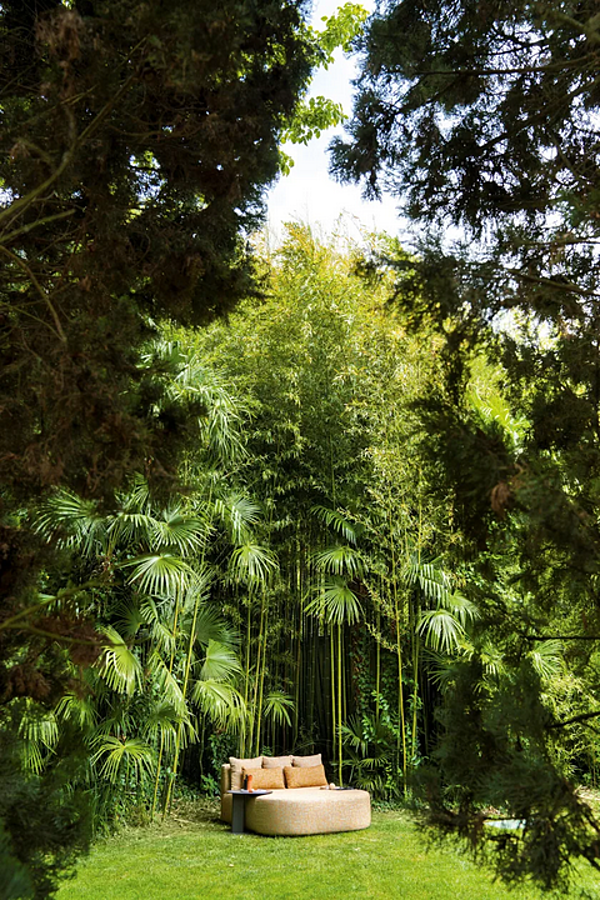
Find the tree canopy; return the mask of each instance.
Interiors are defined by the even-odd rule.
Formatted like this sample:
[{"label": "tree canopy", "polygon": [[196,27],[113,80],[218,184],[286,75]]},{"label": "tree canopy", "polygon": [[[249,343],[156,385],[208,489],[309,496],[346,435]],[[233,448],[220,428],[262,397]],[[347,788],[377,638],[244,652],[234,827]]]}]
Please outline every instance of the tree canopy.
[{"label": "tree canopy", "polygon": [[[399,284],[414,286],[398,295],[416,325],[432,321],[445,342],[446,380],[422,407],[431,437],[425,448],[454,496],[455,566],[465,574],[464,590],[480,609],[472,653],[451,668],[436,771],[427,787],[432,819],[442,830],[457,831],[478,849],[495,848],[496,865],[508,880],[533,875],[547,887],[561,881],[574,855],[598,862],[598,824],[576,790],[578,765],[565,765],[569,750],[594,740],[600,699],[597,665],[600,629],[597,594],[599,532],[597,482],[600,475],[597,287],[598,189],[600,185],[597,3],[403,1],[383,3],[361,42],[364,57],[349,137],[334,142],[332,170],[341,178],[361,181],[369,195],[388,189],[402,199],[406,213],[426,228],[418,257],[397,267]],[[514,421],[478,402],[469,387],[476,347],[501,364],[501,384]],[[485,806],[507,808],[525,824],[522,833],[496,836],[478,825]]]}]

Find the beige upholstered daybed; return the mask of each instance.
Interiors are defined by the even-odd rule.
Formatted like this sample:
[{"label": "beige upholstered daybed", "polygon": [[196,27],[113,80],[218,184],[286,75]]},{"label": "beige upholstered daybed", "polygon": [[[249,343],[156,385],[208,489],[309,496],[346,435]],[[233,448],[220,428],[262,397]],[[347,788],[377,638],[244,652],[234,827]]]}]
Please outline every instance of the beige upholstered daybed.
[{"label": "beige upholstered daybed", "polygon": [[369,827],[371,820],[370,794],[362,790],[329,790],[320,754],[312,757],[259,757],[243,760],[231,757],[230,762],[221,768],[221,819],[226,822],[232,822],[232,795],[227,791],[242,789],[246,774],[252,774],[254,788],[271,790],[271,793],[246,799],[244,814],[246,830],[266,835],[296,836],[358,830]]}]

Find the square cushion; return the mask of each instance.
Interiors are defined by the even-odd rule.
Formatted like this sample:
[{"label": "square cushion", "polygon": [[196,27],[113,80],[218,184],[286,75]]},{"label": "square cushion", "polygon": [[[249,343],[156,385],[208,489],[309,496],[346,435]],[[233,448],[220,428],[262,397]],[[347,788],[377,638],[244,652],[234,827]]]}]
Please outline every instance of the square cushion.
[{"label": "square cushion", "polygon": [[286,756],[274,757],[262,756],[262,768],[282,768],[286,766],[290,766],[293,764],[291,755]]},{"label": "square cushion", "polygon": [[263,789],[272,790],[285,789],[285,783],[282,767],[258,768],[248,768],[244,767],[242,771],[242,785],[246,775],[252,775],[253,779],[252,784],[253,789]]},{"label": "square cushion", "polygon": [[228,758],[231,766],[231,790],[239,790],[243,788],[242,774],[242,770],[244,767],[251,768],[260,768],[262,764],[262,756],[250,759],[240,759],[233,757]]},{"label": "square cushion", "polygon": [[313,766],[288,766],[284,768],[285,779],[287,788],[317,787],[327,785],[327,781],[323,764]]},{"label": "square cushion", "polygon": [[322,758],[321,754],[316,754],[309,756],[292,756],[292,765],[299,767],[312,767],[317,766],[322,764]]}]

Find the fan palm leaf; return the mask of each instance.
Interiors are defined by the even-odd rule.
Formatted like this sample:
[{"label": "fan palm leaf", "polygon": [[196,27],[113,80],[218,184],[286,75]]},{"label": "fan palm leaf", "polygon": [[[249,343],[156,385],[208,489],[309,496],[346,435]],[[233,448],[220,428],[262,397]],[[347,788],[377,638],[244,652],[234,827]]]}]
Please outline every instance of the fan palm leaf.
[{"label": "fan palm leaf", "polygon": [[198,704],[201,712],[221,727],[226,728],[239,724],[245,716],[246,710],[244,699],[237,689],[230,684],[219,681],[209,680],[198,680],[195,684],[193,690],[193,701]]},{"label": "fan palm leaf", "polygon": [[565,668],[563,646],[561,642],[557,640],[550,640],[542,642],[538,642],[533,649],[529,651],[528,657],[534,669],[542,679],[549,680],[555,678]]},{"label": "fan palm leaf", "polygon": [[242,544],[248,540],[251,534],[252,527],[260,521],[261,515],[261,508],[241,493],[228,494],[225,498],[218,498],[214,501],[213,506],[215,513],[225,528],[232,543],[237,544]]},{"label": "fan palm leaf", "polygon": [[305,605],[305,611],[310,614],[322,616],[325,621],[332,624],[342,624],[346,621],[349,625],[356,623],[360,618],[362,611],[359,600],[342,577],[333,577],[325,580],[317,595]]},{"label": "fan palm leaf", "polygon": [[351,523],[340,511],[317,505],[312,507],[311,512],[321,521],[329,527],[333,528],[337,533],[342,535],[346,540],[353,544],[356,544],[363,529],[359,523]]},{"label": "fan palm leaf", "polygon": [[151,546],[155,533],[156,519],[149,513],[133,509],[131,510],[121,510],[109,519],[107,530],[114,545],[138,543],[145,547]]},{"label": "fan palm leaf", "polygon": [[235,548],[231,555],[229,563],[229,576],[234,581],[240,581],[249,585],[266,584],[278,568],[276,557],[271,550],[254,543],[249,542]]},{"label": "fan palm leaf", "polygon": [[266,718],[271,720],[277,725],[281,725],[286,724],[291,727],[291,720],[290,713],[294,711],[295,705],[293,699],[281,691],[273,690],[266,695],[264,713]]},{"label": "fan palm leaf", "polygon": [[199,517],[190,517],[183,514],[180,507],[176,506],[163,511],[160,518],[153,519],[153,549],[157,550],[164,549],[176,549],[181,556],[192,555],[199,552],[206,543],[210,530],[207,522]]},{"label": "fan palm leaf", "polygon": [[132,695],[141,680],[142,670],[141,665],[137,657],[129,648],[119,633],[111,626],[103,626],[101,631],[109,639],[103,648],[103,654],[95,664],[99,672],[109,687],[116,692],[126,693]]},{"label": "fan palm leaf", "polygon": [[153,554],[147,554],[122,563],[122,566],[136,566],[129,579],[130,584],[136,584],[142,593],[160,597],[173,597],[178,591],[182,592],[196,577],[195,572],[187,562],[179,556],[166,552]]},{"label": "fan palm leaf", "polygon": [[85,694],[81,696],[72,692],[68,692],[60,698],[55,709],[56,716],[61,719],[75,722],[80,728],[87,730],[92,728],[96,725],[98,712],[95,698],[90,694]]},{"label": "fan palm leaf", "polygon": [[182,689],[177,677],[173,672],[159,653],[154,649],[149,656],[147,668],[152,672],[152,681],[161,694],[164,701],[173,706],[178,717],[185,717],[187,710],[187,705],[183,696]]},{"label": "fan palm leaf", "polygon": [[40,773],[44,766],[44,761],[47,753],[55,748],[59,739],[59,730],[57,718],[53,711],[44,710],[30,698],[26,698],[23,702],[18,730],[18,734],[23,740],[24,762],[27,768],[36,773]]},{"label": "fan palm leaf", "polygon": [[200,680],[219,682],[230,682],[242,671],[241,666],[237,656],[230,648],[214,640],[209,639],[200,671],[199,676]]},{"label": "fan palm leaf", "polygon": [[426,610],[421,613],[420,620],[416,630],[424,639],[426,645],[436,652],[442,652],[449,653],[460,648],[465,635],[465,630],[459,621],[450,612],[443,608],[432,610]]},{"label": "fan palm leaf", "polygon": [[231,648],[236,647],[239,643],[239,636],[237,632],[222,619],[220,612],[214,605],[204,604],[199,607],[196,615],[195,632],[194,640],[199,643],[201,647],[207,647],[210,641],[217,642],[221,645]]},{"label": "fan palm leaf", "polygon": [[35,522],[35,531],[49,540],[55,540],[59,546],[71,549],[76,548],[82,556],[89,557],[99,549],[103,549],[106,541],[106,521],[98,512],[95,501],[83,499],[73,492],[61,489],[51,496],[42,506]]},{"label": "fan palm leaf", "polygon": [[355,549],[347,545],[338,545],[330,547],[325,550],[314,555],[313,559],[317,567],[322,571],[336,575],[345,575],[352,579],[361,577],[364,571],[364,567],[361,557]]},{"label": "fan palm leaf", "polygon": [[112,735],[107,735],[99,738],[97,742],[98,748],[91,757],[92,764],[99,767],[100,776],[105,778],[113,784],[117,781],[124,768],[132,770],[138,782],[143,781],[145,777],[151,776],[154,766],[154,753],[151,747],[139,738],[119,738]]}]

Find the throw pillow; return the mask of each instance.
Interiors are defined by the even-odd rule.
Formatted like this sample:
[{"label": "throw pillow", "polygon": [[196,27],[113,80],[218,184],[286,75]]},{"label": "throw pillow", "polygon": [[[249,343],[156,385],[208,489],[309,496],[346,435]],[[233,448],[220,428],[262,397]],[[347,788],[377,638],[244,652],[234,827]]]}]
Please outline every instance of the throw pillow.
[{"label": "throw pillow", "polygon": [[287,788],[316,787],[324,786],[328,783],[325,774],[324,765],[316,765],[314,766],[288,766],[284,768],[285,778]]},{"label": "throw pillow", "polygon": [[292,756],[292,765],[299,767],[313,767],[322,764],[322,758],[321,754],[317,754],[309,756]]},{"label": "throw pillow", "polygon": [[262,768],[282,768],[285,766],[289,766],[293,764],[291,755],[286,756],[276,757],[262,756]]},{"label": "throw pillow", "polygon": [[242,773],[243,766],[250,768],[260,768],[262,764],[262,758],[260,755],[259,757],[250,759],[240,759],[233,757],[228,758],[231,766],[231,790],[239,790],[243,788]]},{"label": "throw pillow", "polygon": [[285,789],[284,777],[282,768],[248,768],[244,767],[242,771],[242,784],[246,775],[253,775],[252,785],[253,789],[261,789],[272,790]]}]

